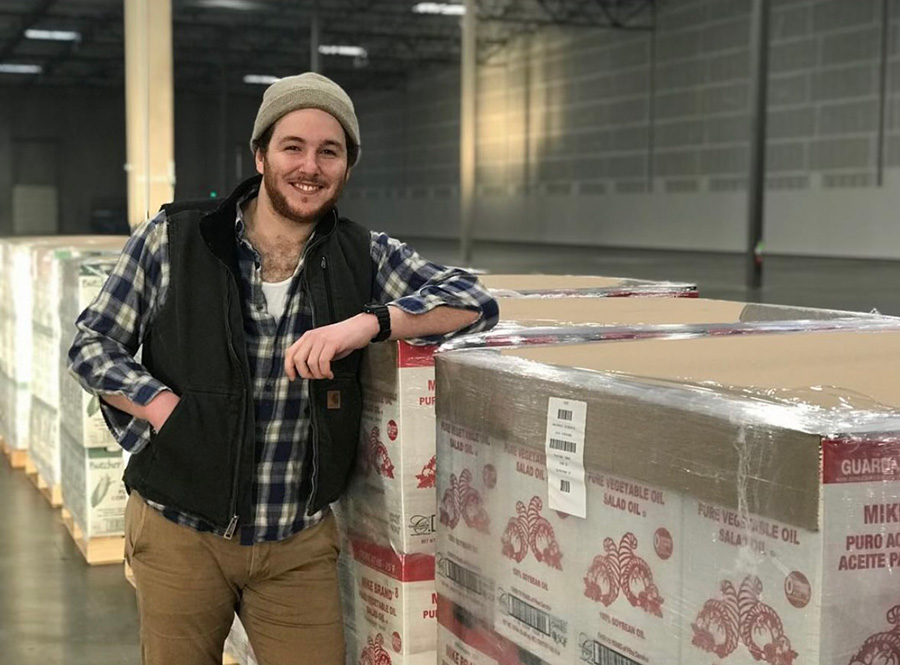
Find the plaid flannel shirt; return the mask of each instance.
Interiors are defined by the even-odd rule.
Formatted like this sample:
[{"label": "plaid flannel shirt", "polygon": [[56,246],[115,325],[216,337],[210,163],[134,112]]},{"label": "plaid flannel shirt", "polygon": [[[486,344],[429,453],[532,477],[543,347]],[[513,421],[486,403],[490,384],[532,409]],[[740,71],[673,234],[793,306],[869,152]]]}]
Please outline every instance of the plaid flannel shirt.
[{"label": "plaid flannel shirt", "polygon": [[[305,450],[310,432],[308,380],[289,381],[283,368],[285,350],[312,326],[311,302],[299,286],[303,263],[302,257],[293,276],[284,313],[279,321],[268,314],[262,288],[260,255],[245,238],[241,206],[255,191],[237,205],[235,231],[238,243],[240,272],[250,300],[244,325],[249,363],[253,380],[256,421],[256,474],[253,485],[253,524],[240,529],[240,540],[243,544],[284,539],[323,520],[328,509],[307,517],[308,496],[300,495]],[[143,406],[165,389],[134,357],[165,296],[169,283],[167,220],[163,211],[134,232],[97,299],[78,317],[76,336],[69,354],[69,369],[87,391],[97,394],[120,394]],[[371,257],[378,270],[373,300],[394,306],[412,314],[421,314],[443,305],[479,312],[477,321],[456,334],[486,330],[496,323],[499,313],[497,303],[473,275],[425,261],[414,250],[385,234],[371,232]],[[138,454],[150,441],[150,425],[101,401],[104,418],[124,450]],[[223,533],[193,516],[154,504],[169,520],[204,531]],[[443,335],[414,340],[420,343],[439,343],[451,335]]]}]

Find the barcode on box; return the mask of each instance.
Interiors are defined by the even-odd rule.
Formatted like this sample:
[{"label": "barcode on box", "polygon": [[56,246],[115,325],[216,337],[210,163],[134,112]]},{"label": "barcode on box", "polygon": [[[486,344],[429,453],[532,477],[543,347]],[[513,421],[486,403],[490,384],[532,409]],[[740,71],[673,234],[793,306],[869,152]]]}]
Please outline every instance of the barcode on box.
[{"label": "barcode on box", "polygon": [[566,409],[558,409],[558,420],[571,421],[573,420],[573,411]]},{"label": "barcode on box", "polygon": [[569,480],[560,479],[560,491],[566,493],[571,493],[571,484]]},{"label": "barcode on box", "polygon": [[447,561],[447,577],[452,581],[466,589],[478,595],[483,595],[483,582],[481,576],[456,563],[451,561]]},{"label": "barcode on box", "polygon": [[530,627],[545,635],[550,636],[550,618],[548,614],[512,595],[508,595],[508,604],[509,614],[516,619]]},{"label": "barcode on box", "polygon": [[637,662],[605,646],[594,640],[590,640],[581,644],[581,657],[583,661],[592,665],[640,665]]},{"label": "barcode on box", "polygon": [[577,454],[577,444],[574,442],[551,438],[549,439],[549,448],[556,450],[560,450],[572,454]]}]

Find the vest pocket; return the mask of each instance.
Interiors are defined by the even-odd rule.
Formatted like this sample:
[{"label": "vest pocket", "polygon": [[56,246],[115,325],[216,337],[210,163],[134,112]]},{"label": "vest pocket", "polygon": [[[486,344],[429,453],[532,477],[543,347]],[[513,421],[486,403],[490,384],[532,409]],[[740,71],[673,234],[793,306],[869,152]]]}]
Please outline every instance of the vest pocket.
[{"label": "vest pocket", "polygon": [[242,399],[238,394],[189,390],[184,392],[176,408],[151,442],[153,456],[146,480],[147,487],[153,490],[167,506],[205,519],[214,525],[224,527],[232,517],[231,512],[233,479],[237,466],[237,454],[242,433],[239,429]]},{"label": "vest pocket", "polygon": [[360,382],[355,376],[347,377],[338,376],[332,380],[312,381],[312,385],[317,392],[318,446],[317,472],[318,470],[316,503],[322,505],[335,501],[343,491],[354,464],[359,435],[360,420],[362,403]]}]

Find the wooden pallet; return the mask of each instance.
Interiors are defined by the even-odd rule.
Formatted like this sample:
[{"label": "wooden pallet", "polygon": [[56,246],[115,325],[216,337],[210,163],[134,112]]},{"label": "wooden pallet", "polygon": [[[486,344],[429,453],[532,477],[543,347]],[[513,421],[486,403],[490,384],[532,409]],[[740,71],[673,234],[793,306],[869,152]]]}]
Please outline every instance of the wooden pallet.
[{"label": "wooden pallet", "polygon": [[49,486],[36,470],[34,473],[27,473],[27,476],[53,508],[59,508],[63,506],[62,497],[61,485]]},{"label": "wooden pallet", "polygon": [[89,565],[117,564],[124,562],[124,536],[118,536],[86,538],[81,529],[75,522],[68,510],[62,509],[62,520],[78,548]]},{"label": "wooden pallet", "polygon": [[26,465],[28,458],[27,450],[12,449],[1,437],[0,440],[0,449],[12,469],[24,469]]},{"label": "wooden pallet", "polygon": [[24,469],[25,474],[30,477],[36,475],[37,475],[37,468],[31,457],[27,454],[27,450],[26,453]]}]

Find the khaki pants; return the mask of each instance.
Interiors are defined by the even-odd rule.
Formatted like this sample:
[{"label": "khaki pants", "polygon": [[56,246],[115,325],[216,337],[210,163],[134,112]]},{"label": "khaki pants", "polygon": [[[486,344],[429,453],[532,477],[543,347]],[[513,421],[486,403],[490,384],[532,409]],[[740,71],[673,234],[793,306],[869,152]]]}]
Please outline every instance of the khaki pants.
[{"label": "khaki pants", "polygon": [[126,559],[134,571],[141,628],[142,664],[147,665],[221,665],[223,648],[236,610],[245,627],[260,665],[344,665],[343,628],[336,565],[339,547],[333,514],[318,525],[283,541],[247,546],[170,522],[132,491],[126,510]]}]

